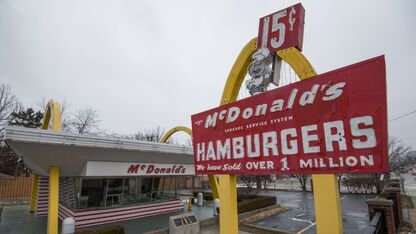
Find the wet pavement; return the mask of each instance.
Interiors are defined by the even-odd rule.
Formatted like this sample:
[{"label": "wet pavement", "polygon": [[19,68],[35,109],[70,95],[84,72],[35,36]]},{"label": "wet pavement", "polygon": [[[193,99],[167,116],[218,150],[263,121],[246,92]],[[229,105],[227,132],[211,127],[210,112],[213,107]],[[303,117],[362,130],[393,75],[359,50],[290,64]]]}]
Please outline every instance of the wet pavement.
[{"label": "wet pavement", "polygon": [[[293,192],[270,190],[262,190],[257,192],[260,194],[276,196],[278,202],[282,205],[290,208],[288,211],[249,223],[255,225],[283,230],[287,232],[299,233],[316,233],[314,208],[313,199],[313,194],[309,192]],[[45,233],[46,229],[46,217],[39,218],[29,213],[27,204],[17,206],[4,207],[1,219],[0,228],[0,233]],[[367,207],[365,200],[375,195],[367,195],[341,194],[343,218],[344,233],[362,233],[368,226],[368,220]],[[139,233],[168,227],[169,217],[184,212],[172,213],[110,224],[107,226],[120,225],[124,227],[127,234],[134,233]],[[201,207],[194,206],[193,211],[200,221],[212,217],[213,213],[210,203],[205,205],[209,205]],[[91,229],[102,228],[108,225],[100,225],[86,229]],[[211,230],[214,234],[217,230]]]},{"label": "wet pavement", "polygon": [[[46,233],[47,227],[47,217],[36,217],[33,213],[29,213],[29,205],[16,205],[14,206],[5,206],[2,212],[0,222],[0,234],[17,234],[19,233],[32,234]],[[164,214],[154,216],[131,220],[107,224],[84,228],[78,229],[76,230],[92,230],[101,229],[108,226],[120,225],[123,226],[126,234],[132,234],[143,233],[159,229],[168,228],[169,224],[169,217],[177,214],[188,213],[186,209],[182,211]],[[213,217],[213,212],[212,203],[208,203],[203,206],[194,206],[192,211],[200,221]],[[59,222],[60,227],[61,222]]]},{"label": "wet pavement", "polygon": [[[288,211],[255,221],[250,224],[283,230],[287,232],[298,233],[316,233],[316,228],[313,199],[313,194],[309,192],[297,192],[275,191],[259,191],[260,194],[276,196],[278,203],[291,209]],[[341,194],[341,204],[342,208],[344,233],[363,233],[367,228],[369,223],[367,205],[365,202],[366,199],[374,197],[374,195]]]},{"label": "wet pavement", "polygon": [[23,233],[28,234],[33,234],[46,233],[47,217],[36,217],[33,213],[29,213],[29,205],[16,205],[14,206],[7,206],[3,207],[3,210],[1,215],[0,230],[1,234]]}]

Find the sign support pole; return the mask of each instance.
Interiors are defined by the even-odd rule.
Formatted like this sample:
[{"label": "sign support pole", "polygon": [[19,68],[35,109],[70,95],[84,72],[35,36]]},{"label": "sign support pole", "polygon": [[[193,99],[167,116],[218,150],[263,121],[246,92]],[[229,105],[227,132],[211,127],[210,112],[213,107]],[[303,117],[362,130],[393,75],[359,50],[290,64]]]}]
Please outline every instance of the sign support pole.
[{"label": "sign support pole", "polygon": [[339,194],[336,175],[334,174],[312,174],[314,190],[314,197],[315,213],[317,225],[317,233],[322,234],[342,234],[343,230],[341,210]]},{"label": "sign support pole", "polygon": [[236,181],[237,175],[218,175],[219,179],[220,194],[220,233],[235,234],[239,233],[238,232],[237,197]]}]

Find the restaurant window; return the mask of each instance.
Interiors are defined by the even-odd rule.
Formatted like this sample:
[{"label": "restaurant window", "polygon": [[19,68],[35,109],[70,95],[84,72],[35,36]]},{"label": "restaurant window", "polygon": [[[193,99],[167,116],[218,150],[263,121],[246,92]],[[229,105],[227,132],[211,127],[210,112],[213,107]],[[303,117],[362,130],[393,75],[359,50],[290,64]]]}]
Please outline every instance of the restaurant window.
[{"label": "restaurant window", "polygon": [[108,207],[126,206],[141,203],[151,202],[169,199],[176,197],[176,190],[175,177],[128,177],[126,178],[106,178],[80,179],[78,183],[82,185],[76,188],[77,200],[76,205],[77,209]]},{"label": "restaurant window", "polygon": [[104,191],[103,188],[106,181],[106,179],[82,179],[81,191],[78,195],[78,208],[100,207],[103,206]]}]

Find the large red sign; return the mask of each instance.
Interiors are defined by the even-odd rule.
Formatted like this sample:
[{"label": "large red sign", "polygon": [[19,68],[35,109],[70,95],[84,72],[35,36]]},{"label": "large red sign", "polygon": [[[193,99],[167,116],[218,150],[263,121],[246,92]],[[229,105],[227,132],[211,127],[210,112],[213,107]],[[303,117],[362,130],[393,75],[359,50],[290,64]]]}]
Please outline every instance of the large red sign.
[{"label": "large red sign", "polygon": [[282,173],[289,174],[312,173],[365,173],[384,172],[388,171],[387,139],[386,77],[384,55],[375,58],[285,86],[194,115],[192,117],[193,142],[196,174],[275,174]]},{"label": "large red sign", "polygon": [[303,7],[300,3],[295,5],[279,11],[261,18],[259,24],[259,30],[257,48],[268,48],[272,52],[274,52],[291,47],[295,47],[302,51],[303,35],[305,12]]}]

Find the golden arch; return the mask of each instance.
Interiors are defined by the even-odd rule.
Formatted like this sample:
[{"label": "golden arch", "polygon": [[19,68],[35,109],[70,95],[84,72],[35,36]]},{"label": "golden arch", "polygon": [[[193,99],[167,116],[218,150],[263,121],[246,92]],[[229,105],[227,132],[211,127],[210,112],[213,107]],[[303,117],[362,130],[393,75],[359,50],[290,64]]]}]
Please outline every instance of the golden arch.
[{"label": "golden arch", "polygon": [[188,134],[192,139],[192,130],[190,128],[183,126],[177,126],[171,129],[163,135],[161,139],[160,140],[161,143],[166,143],[168,140],[174,133],[182,131]]},{"label": "golden arch", "polygon": [[[332,174],[326,175],[312,175],[314,186],[314,199],[318,233],[342,233],[342,223],[340,202],[336,176]],[[221,206],[220,225],[220,233],[238,233],[237,201],[236,180],[236,175],[218,175]],[[222,95],[220,105],[224,105],[236,101],[241,85],[247,72],[247,69],[252,60],[251,55],[256,51],[257,37],[248,42],[240,53],[231,70],[227,79]],[[317,74],[310,63],[298,49],[293,47],[286,49],[275,52],[282,60],[289,64],[301,80],[316,76]]]},{"label": "golden arch", "polygon": [[[182,131],[190,135],[191,139],[192,137],[192,131],[190,128],[183,126],[178,126],[171,129],[166,133],[163,135],[160,141],[162,143],[166,143],[171,136],[175,133],[181,131]],[[219,198],[218,185],[218,181],[216,177],[217,176],[209,175],[208,176],[212,191],[212,195],[214,199],[217,198]]]},{"label": "golden arch", "polygon": [[48,129],[50,124],[51,124],[51,129],[54,131],[60,131],[62,130],[61,121],[61,104],[53,100],[50,100],[47,105],[45,112],[45,116],[41,127],[43,129]]}]

